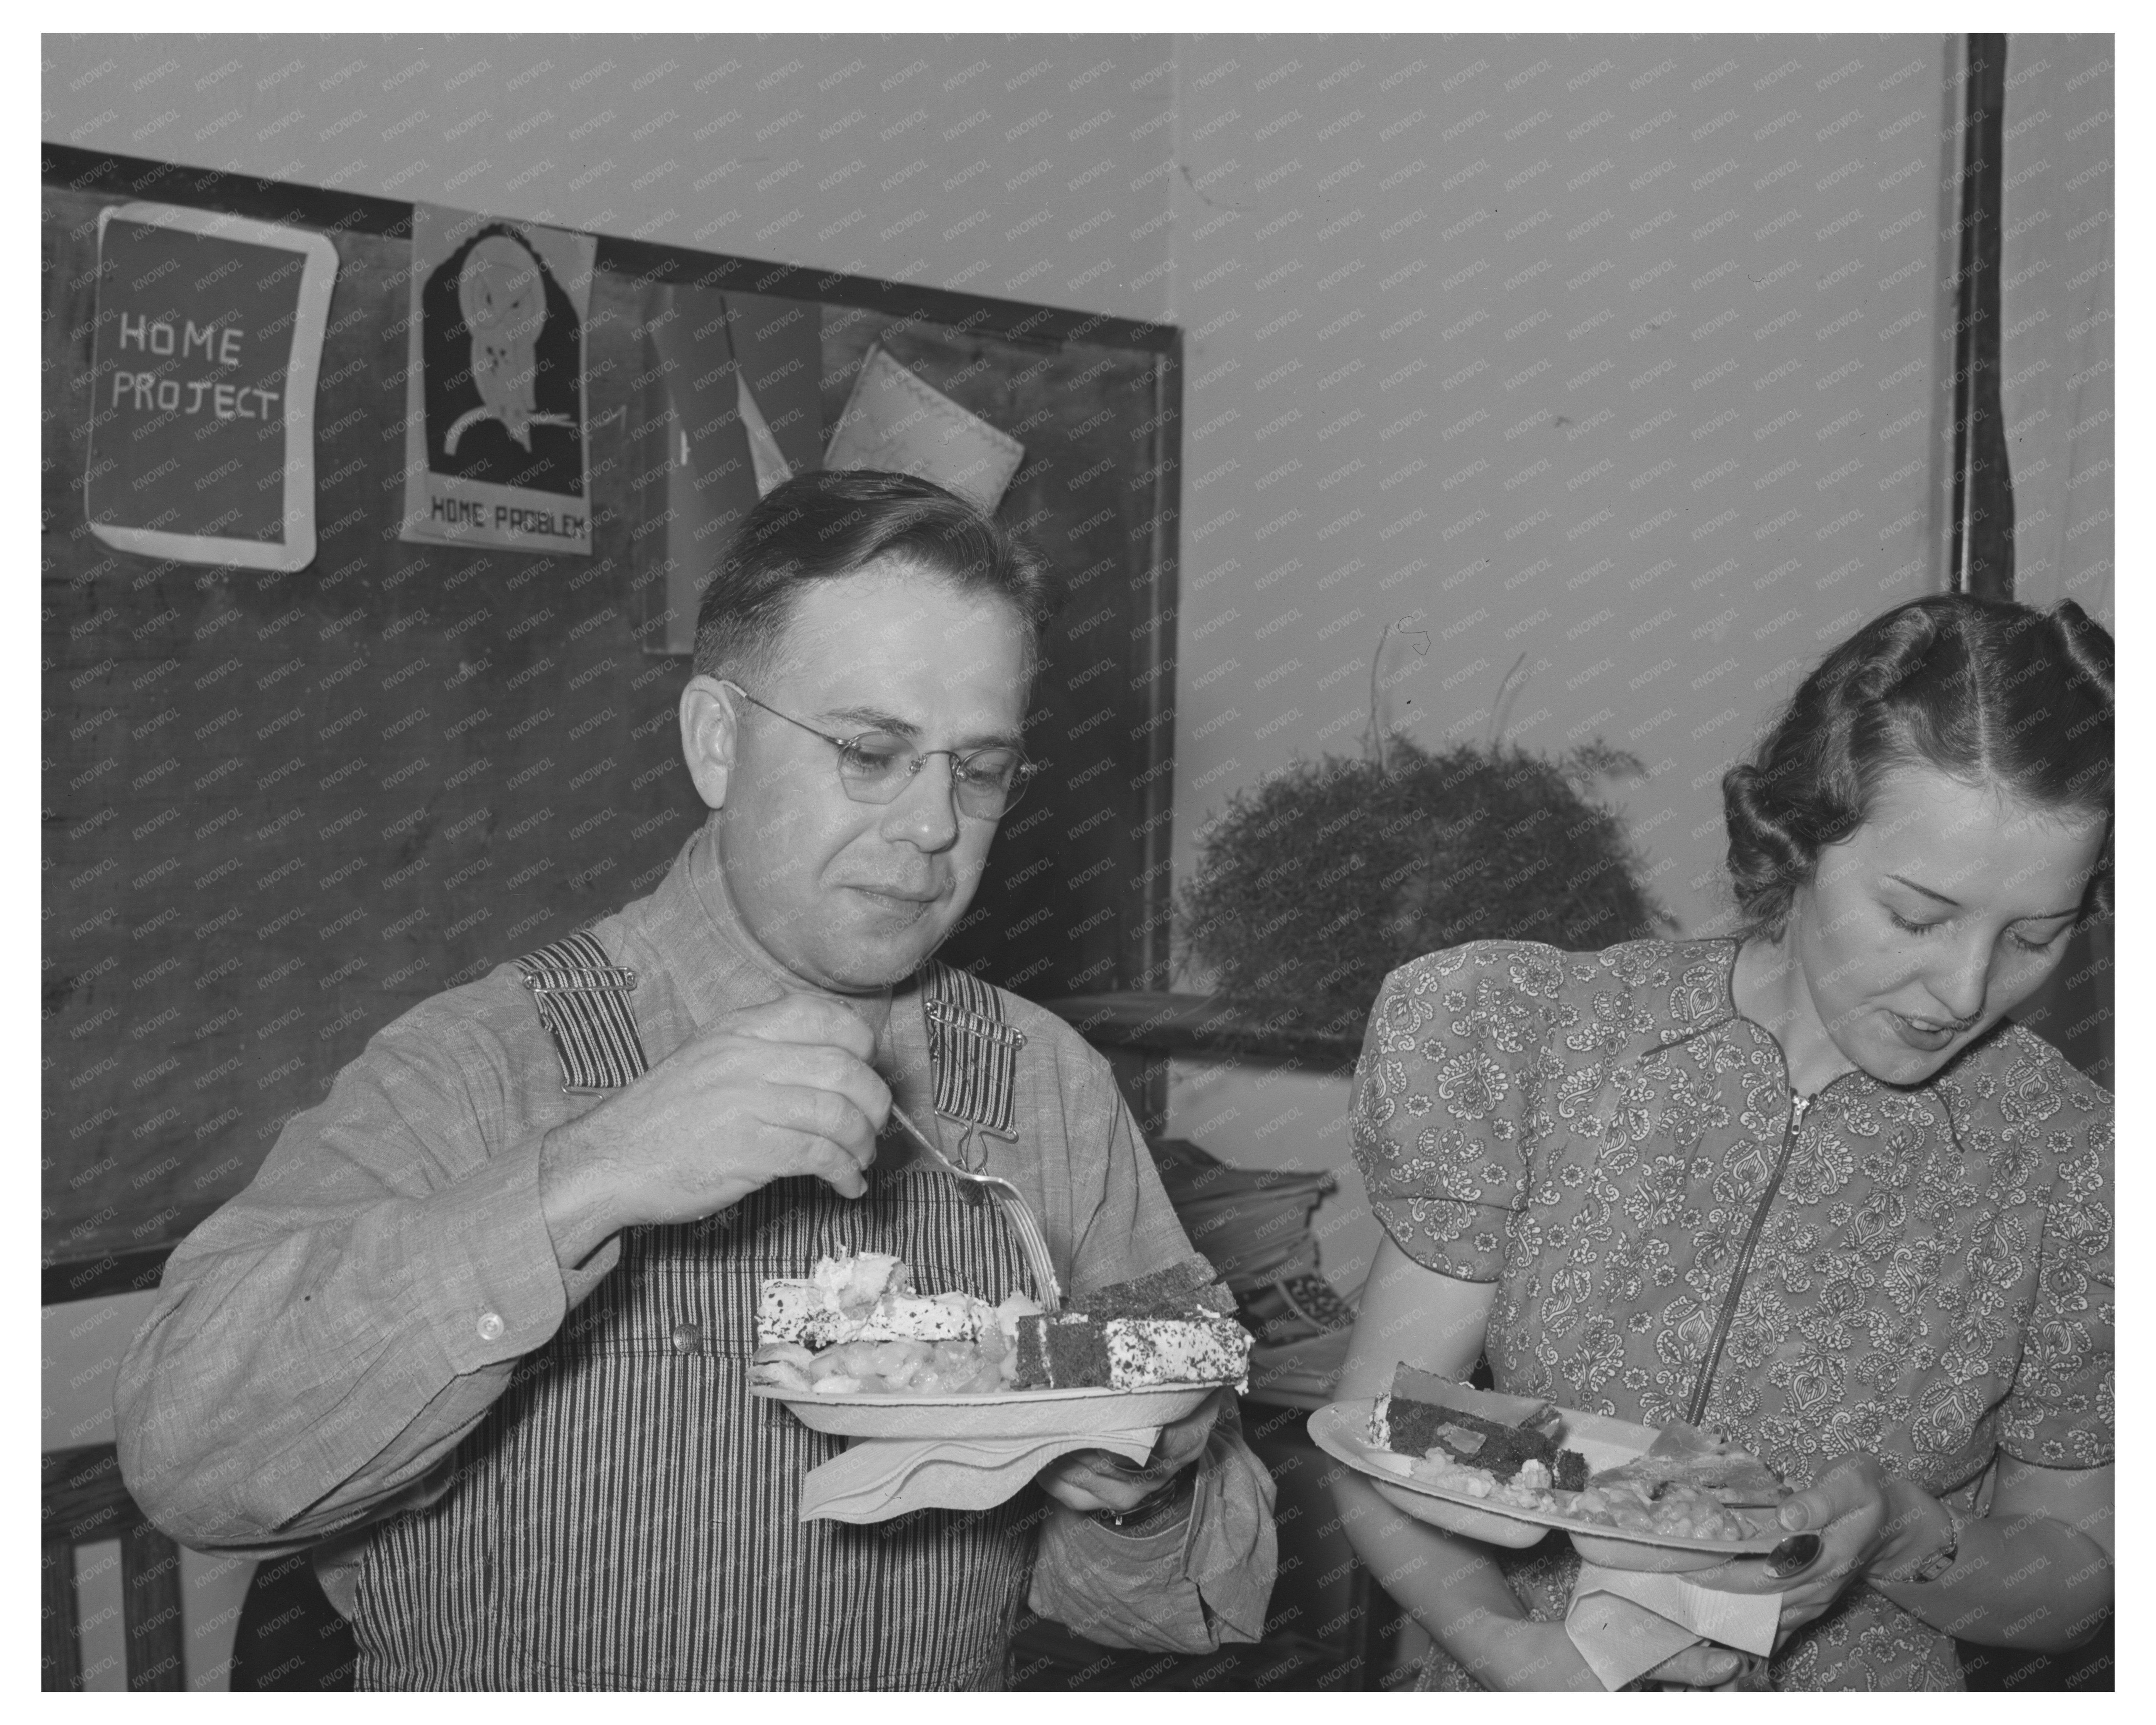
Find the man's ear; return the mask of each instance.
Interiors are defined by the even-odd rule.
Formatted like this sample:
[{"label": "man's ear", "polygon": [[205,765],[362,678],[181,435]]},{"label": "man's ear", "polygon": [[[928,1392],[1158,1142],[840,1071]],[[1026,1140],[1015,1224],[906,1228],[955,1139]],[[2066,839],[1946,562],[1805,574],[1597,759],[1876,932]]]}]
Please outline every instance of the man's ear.
[{"label": "man's ear", "polygon": [[737,692],[729,682],[700,674],[691,679],[681,694],[679,710],[680,735],[685,762],[701,798],[712,810],[723,807],[735,762],[739,732]]}]

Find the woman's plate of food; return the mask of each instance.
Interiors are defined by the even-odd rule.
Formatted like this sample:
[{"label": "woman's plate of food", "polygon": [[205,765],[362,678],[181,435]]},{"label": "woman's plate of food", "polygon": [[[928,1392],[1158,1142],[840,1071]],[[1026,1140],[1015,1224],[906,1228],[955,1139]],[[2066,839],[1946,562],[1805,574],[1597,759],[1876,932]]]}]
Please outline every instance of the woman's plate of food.
[{"label": "woman's plate of food", "polygon": [[1650,1427],[1526,1398],[1475,1390],[1402,1364],[1386,1397],[1331,1404],[1311,1415],[1309,1431],[1317,1447],[1369,1480],[1382,1497],[1415,1518],[1489,1543],[1522,1548],[1562,1530],[1586,1560],[1613,1568],[1666,1574],[1705,1568],[1734,1557],[1767,1555],[1787,1538],[1776,1522],[1776,1507],[1789,1491],[1759,1461],[1692,1426]]},{"label": "woman's plate of food", "polygon": [[1187,1415],[1217,1388],[1245,1382],[1250,1337],[1233,1317],[1233,1299],[1201,1264],[1184,1265],[1112,1285],[1051,1314],[1020,1293],[994,1305],[965,1291],[916,1294],[907,1266],[888,1255],[862,1253],[821,1260],[808,1278],[767,1280],[762,1286],[751,1393],[783,1404],[812,1430],[857,1437],[987,1439],[1064,1436],[1158,1428]]}]

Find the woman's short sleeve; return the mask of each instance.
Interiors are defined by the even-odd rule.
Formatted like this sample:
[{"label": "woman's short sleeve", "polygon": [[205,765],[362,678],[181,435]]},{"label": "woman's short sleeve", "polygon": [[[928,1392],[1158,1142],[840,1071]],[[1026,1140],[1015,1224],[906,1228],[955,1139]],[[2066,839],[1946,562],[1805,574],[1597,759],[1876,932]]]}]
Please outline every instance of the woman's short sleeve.
[{"label": "woman's short sleeve", "polygon": [[2018,1370],[2003,1410],[2000,1442],[2008,1454],[2042,1466],[2078,1469],[2105,1466],[2114,1458],[2114,1287],[2112,1192],[2113,1116],[2110,1099],[2092,1084],[2070,1086],[2069,1117],[2049,1119],[2053,1151],[2059,1157],[2041,1245],[2036,1296],[2024,1333]]},{"label": "woman's short sleeve", "polygon": [[1492,1282],[1502,1275],[1509,1216],[1525,1207],[1527,1183],[1524,1119],[1543,1040],[1541,1014],[1520,995],[1515,960],[1539,950],[1507,942],[1481,942],[1430,954],[1389,975],[1371,1014],[1356,1075],[1352,1122],[1353,1147],[1373,1210],[1394,1240],[1418,1264],[1458,1279]]}]

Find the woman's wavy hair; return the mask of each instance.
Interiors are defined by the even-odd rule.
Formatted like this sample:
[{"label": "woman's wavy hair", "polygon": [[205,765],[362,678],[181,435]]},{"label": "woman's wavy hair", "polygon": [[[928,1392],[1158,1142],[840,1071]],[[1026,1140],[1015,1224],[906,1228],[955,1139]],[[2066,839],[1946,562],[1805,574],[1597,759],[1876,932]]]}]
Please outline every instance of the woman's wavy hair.
[{"label": "woman's wavy hair", "polygon": [[[1729,866],[1743,934],[1774,936],[1782,929],[1794,891],[1811,880],[1820,850],[1850,837],[1868,816],[1881,778],[1893,768],[1926,764],[1966,783],[1993,786],[2036,809],[2111,814],[2113,806],[2113,641],[2071,599],[2045,613],[2020,604],[1952,594],[1916,599],[1882,614],[1833,649],[1804,680],[1750,762],[1732,768],[1722,778]],[[2113,846],[2108,832],[2083,899],[2085,921],[2108,914]]]}]

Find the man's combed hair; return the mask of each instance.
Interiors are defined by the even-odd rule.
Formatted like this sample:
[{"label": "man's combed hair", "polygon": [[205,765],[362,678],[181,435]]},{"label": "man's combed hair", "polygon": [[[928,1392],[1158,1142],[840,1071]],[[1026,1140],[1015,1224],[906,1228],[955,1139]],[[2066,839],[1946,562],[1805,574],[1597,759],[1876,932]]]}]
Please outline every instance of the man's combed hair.
[{"label": "man's combed hair", "polygon": [[[1820,850],[1851,836],[1869,814],[1881,777],[1897,768],[1927,765],[1965,783],[1993,786],[2035,809],[2110,815],[2113,806],[2113,644],[2111,635],[2069,599],[2046,614],[2015,603],[1944,594],[1909,602],[1881,615],[1835,649],[1805,679],[1751,762],[1732,768],[1722,778],[1729,868],[1745,932],[1774,935],[1782,927],[1795,890],[1811,880]],[[2108,911],[2112,848],[2107,835],[2084,901],[2086,915]]]},{"label": "man's combed hair", "polygon": [[901,474],[865,469],[808,472],[777,486],[748,512],[700,601],[693,667],[701,675],[760,680],[773,666],[794,607],[808,583],[850,576],[883,559],[941,580],[967,594],[993,594],[1010,604],[1024,625],[1025,674],[1029,684],[1038,656],[1040,632],[1060,598],[1050,566],[1038,551],[975,506],[931,481]]}]

